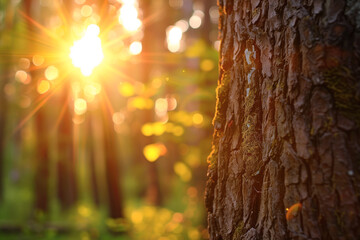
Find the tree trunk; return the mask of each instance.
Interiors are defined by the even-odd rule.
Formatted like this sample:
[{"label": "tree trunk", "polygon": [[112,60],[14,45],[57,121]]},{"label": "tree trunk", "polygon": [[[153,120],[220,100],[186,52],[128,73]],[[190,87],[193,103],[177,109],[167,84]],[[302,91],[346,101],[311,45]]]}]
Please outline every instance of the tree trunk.
[{"label": "tree trunk", "polygon": [[[165,38],[165,26],[162,21],[165,16],[154,9],[163,9],[164,5],[164,1],[155,2],[142,0],[140,2],[143,13],[143,20],[145,25],[143,31],[144,35],[142,41],[142,53],[141,78],[143,83],[147,85],[150,84],[155,69],[153,64],[150,62],[157,61],[156,57],[146,56],[146,54],[159,52],[163,52],[163,41]],[[141,157],[146,163],[148,174],[148,183],[146,197],[147,203],[158,206],[162,205],[163,199],[161,185],[160,185],[158,169],[159,163],[157,162],[148,162],[142,154]],[[143,110],[143,117],[142,115],[143,122],[140,124],[155,122],[154,109]],[[141,136],[141,145],[138,146],[141,153],[146,145],[154,143],[157,140],[152,136]]]},{"label": "tree trunk", "polygon": [[[49,140],[47,119],[45,106],[42,106],[37,112],[35,116],[35,130],[37,138],[36,153],[35,158],[34,191],[34,209],[42,213],[47,213],[49,209],[49,166]],[[43,20],[41,13],[37,15],[34,14],[32,7],[34,3],[34,0],[30,0],[25,3],[25,11],[26,15],[32,18],[41,23]],[[31,74],[32,78],[32,85],[34,89],[37,89],[37,82],[40,77],[40,70],[33,70]],[[39,31],[28,19],[27,24],[27,30],[31,33],[35,33]],[[30,43],[28,48],[36,49],[38,46],[34,43]],[[34,93],[38,96],[38,93]]]},{"label": "tree trunk", "polygon": [[220,34],[222,42],[220,52],[220,72],[214,128],[213,150],[208,159],[209,164],[206,197],[210,239],[360,239],[359,209],[360,161],[360,87],[359,66],[360,46],[359,1],[330,0],[298,1],[271,0],[231,1],[220,0]]},{"label": "tree trunk", "polygon": [[95,155],[95,146],[94,142],[95,140],[93,130],[94,132],[93,123],[93,119],[92,112],[88,112],[88,119],[86,123],[87,125],[88,135],[87,142],[87,150],[89,153],[88,155],[89,159],[90,177],[91,187],[91,191],[94,203],[98,208],[100,205],[100,197],[99,184],[97,180],[96,158]]},{"label": "tree trunk", "polygon": [[[109,206],[109,217],[115,219],[124,218],[123,205],[123,201],[120,182],[120,178],[119,157],[117,153],[116,137],[113,125],[111,113],[106,104],[107,103],[106,96],[105,97],[106,92],[102,93],[102,112],[101,114],[103,123],[104,139],[103,138],[104,145],[105,157],[106,181],[108,194]],[[106,91],[106,87],[104,85],[104,91]]]},{"label": "tree trunk", "polygon": [[73,127],[72,116],[69,105],[69,101],[71,101],[70,90],[71,92],[70,83],[70,79],[66,79],[63,89],[61,89],[61,103],[64,104],[59,125],[58,136],[58,148],[59,154],[57,164],[57,194],[60,204],[63,209],[67,209],[71,207],[76,203],[77,199],[77,192],[76,171],[74,151],[73,142]]},{"label": "tree trunk", "polygon": [[[6,130],[8,110],[8,101],[6,98],[5,89],[6,85],[10,82],[11,78],[12,57],[9,58],[7,62],[1,64],[0,69],[2,73],[2,77],[0,81],[0,202],[2,202],[4,198],[4,185],[5,155],[4,153],[6,148]],[[1,45],[0,43],[1,50],[6,49],[10,52],[14,47],[13,41],[11,39],[13,38],[13,34],[12,30],[14,26],[14,17],[13,13],[14,11],[13,7],[11,3],[3,4],[6,9],[4,19],[4,27],[2,30],[2,36],[0,37]],[[6,38],[10,35],[10,38]]]},{"label": "tree trunk", "polygon": [[[73,100],[71,100],[71,77],[66,78],[60,93],[61,102],[64,106],[61,113],[61,118],[59,123],[58,136],[58,148],[59,154],[57,162],[57,194],[60,204],[63,209],[67,209],[71,207],[76,203],[78,196],[76,174],[76,169],[74,149],[72,113],[68,103]],[[63,5],[65,12],[68,16],[72,16],[73,6],[73,2],[69,0],[63,1]],[[70,32],[68,28],[65,35],[67,39],[70,39]],[[71,18],[67,20],[71,23]]]}]

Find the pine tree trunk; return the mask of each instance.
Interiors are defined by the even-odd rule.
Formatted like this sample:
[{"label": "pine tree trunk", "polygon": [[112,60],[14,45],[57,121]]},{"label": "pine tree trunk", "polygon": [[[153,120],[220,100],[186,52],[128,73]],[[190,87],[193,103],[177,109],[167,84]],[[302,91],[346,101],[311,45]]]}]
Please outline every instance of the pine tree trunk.
[{"label": "pine tree trunk", "polygon": [[[50,168],[49,163],[49,140],[47,119],[45,106],[43,106],[35,113],[35,129],[37,140],[35,160],[34,187],[34,209],[42,213],[47,213],[49,209],[49,172]],[[36,1],[30,0],[25,3],[25,14],[29,17],[41,23],[43,19],[41,14],[35,15],[32,8]],[[37,83],[40,78],[40,74],[39,70],[33,70],[31,73],[33,89],[37,89]],[[27,30],[31,33],[37,33],[38,30],[28,19],[27,24]],[[32,43],[28,46],[33,50],[37,48],[36,43]],[[39,97],[38,93],[34,94]]]},{"label": "pine tree trunk", "polygon": [[[163,52],[163,39],[165,39],[165,27],[163,21],[164,15],[159,13],[154,9],[163,9],[164,5],[164,1],[157,1],[159,2],[141,0],[140,2],[143,15],[144,26],[143,31],[144,35],[142,41],[142,52],[141,56],[142,60],[141,70],[141,76],[142,82],[146,85],[150,84],[152,79],[152,75],[156,69],[152,63],[156,61],[156,57],[152,57],[150,53],[159,53]],[[160,185],[158,169],[160,163],[156,162],[148,162],[142,154],[142,160],[145,161],[148,173],[148,183],[146,197],[148,203],[153,205],[160,206],[163,201],[163,193]],[[152,109],[143,111],[142,121],[141,125],[155,121],[154,110]],[[149,144],[153,144],[156,140],[154,136],[141,136],[141,144],[138,151],[142,152],[145,146]]]},{"label": "pine tree trunk", "polygon": [[76,169],[74,152],[73,139],[73,127],[72,116],[69,105],[69,101],[71,101],[70,93],[71,95],[70,79],[66,79],[64,86],[61,90],[61,104],[64,104],[59,125],[58,138],[58,147],[59,155],[57,163],[57,194],[60,204],[63,209],[67,209],[71,207],[76,203],[77,199],[77,192]]},{"label": "pine tree trunk", "polygon": [[276,0],[255,0],[239,1],[219,0],[221,41],[219,85],[217,89],[217,103],[214,125],[215,129],[212,152],[208,159],[209,163],[206,197],[210,238],[215,240],[242,239],[360,239],[359,209],[360,171],[360,63],[360,5],[359,1],[329,0],[294,1]]},{"label": "pine tree trunk", "polygon": [[[2,77],[0,81],[0,202],[2,202],[4,198],[4,181],[5,159],[6,137],[6,131],[8,107],[8,100],[6,97],[5,89],[7,84],[11,81],[11,69],[12,57],[8,57],[8,60],[0,66],[0,72],[2,72]],[[15,47],[12,40],[13,35],[12,31],[14,23],[13,7],[11,3],[6,3],[8,4],[4,4],[4,9],[6,9],[4,19],[4,27],[2,30],[2,35],[0,38],[1,43],[0,45],[1,49],[6,49],[10,51]],[[11,38],[7,38],[10,34]]]},{"label": "pine tree trunk", "polygon": [[[113,125],[112,117],[110,112],[107,106],[107,101],[105,95],[107,93],[102,93],[102,110],[103,110],[101,114],[103,123],[104,138],[103,140],[104,144],[105,158],[106,180],[108,194],[109,208],[109,214],[110,218],[116,219],[120,218],[124,218],[123,205],[123,201],[120,182],[120,178],[119,157],[117,153],[118,146],[116,144],[116,137]],[[106,89],[105,85],[103,89]]]},{"label": "pine tree trunk", "polygon": [[[64,106],[61,113],[61,118],[59,123],[58,138],[58,147],[59,155],[57,163],[57,194],[60,204],[63,209],[67,209],[71,207],[76,203],[78,196],[76,174],[76,169],[74,149],[73,130],[72,113],[69,104],[71,100],[71,77],[64,79],[63,86],[60,93],[61,102]],[[64,12],[69,16],[71,16],[73,11],[73,2],[69,0],[63,1]],[[66,33],[66,38],[70,38],[71,35],[68,29]],[[67,20],[71,23],[71,18]]]},{"label": "pine tree trunk", "polygon": [[95,146],[94,142],[95,140],[93,130],[94,132],[93,123],[93,117],[91,112],[89,112],[88,115],[87,127],[88,133],[87,146],[87,150],[89,153],[88,158],[89,156],[89,162],[90,166],[89,167],[90,171],[90,175],[91,191],[94,203],[98,208],[100,205],[100,198],[99,183],[97,179],[96,159],[95,154]]}]

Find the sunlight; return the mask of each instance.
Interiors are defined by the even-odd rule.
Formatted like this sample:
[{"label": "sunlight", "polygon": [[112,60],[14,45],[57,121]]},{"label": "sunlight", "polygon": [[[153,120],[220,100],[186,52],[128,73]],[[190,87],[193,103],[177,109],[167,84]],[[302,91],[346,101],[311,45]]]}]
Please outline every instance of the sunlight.
[{"label": "sunlight", "polygon": [[176,52],[180,50],[180,42],[182,38],[182,34],[183,32],[180,27],[174,26],[169,26],[166,33],[167,35],[167,43],[169,51],[174,52]]},{"label": "sunlight", "polygon": [[101,44],[101,40],[98,36],[100,32],[99,26],[92,24],[88,26],[84,35],[80,40],[74,42],[74,44],[70,50],[70,57],[74,66],[79,68],[84,76],[90,76],[92,73],[94,68],[99,65],[102,61],[104,57]]},{"label": "sunlight", "polygon": [[135,5],[137,3],[134,1],[127,1],[129,2],[124,2],[124,3],[120,10],[119,19],[118,19],[120,24],[122,24],[125,29],[130,32],[133,32],[137,30],[141,27],[142,23],[138,18],[138,11]]}]

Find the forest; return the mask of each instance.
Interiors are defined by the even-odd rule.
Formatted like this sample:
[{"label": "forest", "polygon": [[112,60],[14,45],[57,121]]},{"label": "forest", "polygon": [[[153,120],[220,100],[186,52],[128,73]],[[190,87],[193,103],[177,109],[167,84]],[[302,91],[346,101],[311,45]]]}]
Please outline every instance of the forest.
[{"label": "forest", "polygon": [[165,0],[152,1],[140,0],[0,0],[0,178],[0,239],[198,239],[208,239],[204,198],[207,164],[206,159],[211,149],[212,119],[215,108],[215,92],[218,68],[218,9],[215,1]]},{"label": "forest", "polygon": [[360,0],[116,0],[0,0],[0,239],[11,240],[53,239],[108,240],[260,240],[264,239],[285,240],[355,240],[360,239]]}]

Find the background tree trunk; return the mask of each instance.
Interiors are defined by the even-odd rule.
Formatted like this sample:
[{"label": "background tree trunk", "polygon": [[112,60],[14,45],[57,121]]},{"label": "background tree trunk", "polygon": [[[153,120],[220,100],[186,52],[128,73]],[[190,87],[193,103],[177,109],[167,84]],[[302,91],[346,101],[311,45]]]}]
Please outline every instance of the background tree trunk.
[{"label": "background tree trunk", "polygon": [[[106,102],[107,101],[105,95],[107,93],[102,93],[102,116],[104,136],[103,143],[104,141],[105,158],[106,180],[108,194],[109,208],[109,217],[115,219],[124,218],[122,193],[121,189],[120,180],[121,179],[120,174],[121,171],[119,167],[119,157],[117,153],[117,149],[116,134],[113,128],[113,124],[112,117],[111,113],[107,107]],[[107,89],[105,85],[103,90]]]},{"label": "background tree trunk", "polygon": [[[49,207],[49,177],[50,173],[49,152],[49,136],[48,131],[49,127],[47,122],[46,107],[42,106],[36,113],[35,118],[35,130],[37,138],[37,145],[35,161],[34,190],[35,195],[34,200],[34,209],[39,212],[44,213],[48,213]],[[36,15],[31,6],[37,1],[30,0],[25,3],[25,12],[28,17],[34,19],[40,23],[44,22],[45,17],[41,11]],[[40,70],[36,69],[31,72],[32,82],[33,89],[37,89],[37,84],[40,78]],[[27,20],[27,28],[30,33],[38,33],[39,31],[34,24]],[[33,49],[39,48],[35,43],[33,43],[28,46]],[[36,91],[35,96],[41,97]]]},{"label": "background tree trunk", "polygon": [[[164,52],[164,48],[163,39],[165,39],[165,32],[166,27],[164,23],[164,19],[166,16],[162,13],[167,12],[163,10],[159,13],[157,9],[163,9],[166,7],[163,0],[156,2],[141,0],[140,4],[143,14],[144,25],[143,30],[144,35],[142,41],[142,50],[141,59],[142,63],[141,68],[142,69],[141,76],[142,82],[147,85],[151,82],[154,71],[157,70],[152,63],[159,60],[154,56],[151,56],[151,53],[157,53],[159,54]],[[148,173],[146,199],[148,203],[152,205],[161,206],[163,202],[163,195],[159,178],[158,170],[159,166],[159,162],[148,162],[143,154],[141,158],[146,164]],[[145,109],[143,115],[141,125],[155,121],[154,109]],[[141,142],[138,146],[140,148],[138,151],[142,152],[146,145],[152,144],[157,140],[152,136],[144,136],[140,136]]]},{"label": "background tree trunk", "polygon": [[360,53],[360,1],[327,0],[302,1],[264,0],[231,1],[219,0],[221,42],[220,54],[220,72],[214,128],[213,150],[208,159],[209,163],[206,199],[210,237],[214,239],[360,239],[359,221],[360,149],[360,97],[359,59]]},{"label": "background tree trunk", "polygon": [[[74,206],[78,198],[76,170],[76,166],[75,162],[76,158],[74,148],[72,115],[69,102],[72,102],[71,97],[71,86],[72,76],[66,78],[62,88],[60,91],[60,95],[61,103],[65,105],[61,111],[61,118],[59,123],[58,136],[58,145],[59,155],[57,161],[57,194],[60,204],[63,209],[67,209]],[[69,0],[64,0],[63,5],[64,11],[66,15],[71,16],[73,11],[73,2]],[[69,40],[71,35],[70,29],[66,29],[65,37]],[[69,17],[67,21],[71,22],[71,17]]]}]

